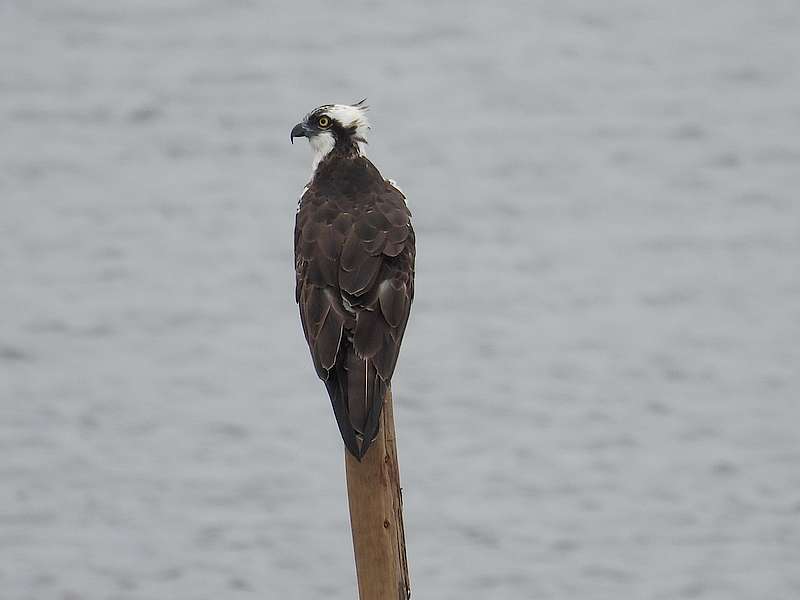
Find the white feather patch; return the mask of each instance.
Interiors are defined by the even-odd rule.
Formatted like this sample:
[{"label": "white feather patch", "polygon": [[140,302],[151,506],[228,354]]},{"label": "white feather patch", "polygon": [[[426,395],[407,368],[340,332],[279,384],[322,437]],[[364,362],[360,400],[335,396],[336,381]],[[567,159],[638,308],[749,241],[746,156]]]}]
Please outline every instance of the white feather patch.
[{"label": "white feather patch", "polygon": [[346,105],[340,105],[336,104],[328,108],[326,112],[343,126],[347,128],[354,127],[356,137],[366,140],[370,128],[370,124],[366,114],[367,109],[365,107]]},{"label": "white feather patch", "polygon": [[312,166],[312,172],[315,171],[318,165],[322,160],[335,146],[335,139],[332,133],[328,131],[324,132],[321,132],[309,138],[309,142],[314,152],[314,156]]},{"label": "white feather patch", "polygon": [[408,206],[408,200],[405,194],[398,184],[397,184],[395,180],[388,178],[385,180],[398,191],[400,192],[406,205]]},{"label": "white feather patch", "polygon": [[385,180],[402,194],[405,196],[404,192],[403,191],[397,183],[396,181],[390,178],[388,178]]}]

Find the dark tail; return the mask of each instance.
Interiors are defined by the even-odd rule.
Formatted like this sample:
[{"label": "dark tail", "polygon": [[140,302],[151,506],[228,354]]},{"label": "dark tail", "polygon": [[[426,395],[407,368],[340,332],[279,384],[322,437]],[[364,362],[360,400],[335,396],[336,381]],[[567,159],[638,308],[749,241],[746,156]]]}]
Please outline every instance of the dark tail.
[{"label": "dark tail", "polygon": [[344,342],[340,348],[334,368],[325,382],[342,438],[348,451],[359,461],[365,455],[378,433],[383,403],[388,386],[378,375],[371,361],[359,358],[349,343]]}]

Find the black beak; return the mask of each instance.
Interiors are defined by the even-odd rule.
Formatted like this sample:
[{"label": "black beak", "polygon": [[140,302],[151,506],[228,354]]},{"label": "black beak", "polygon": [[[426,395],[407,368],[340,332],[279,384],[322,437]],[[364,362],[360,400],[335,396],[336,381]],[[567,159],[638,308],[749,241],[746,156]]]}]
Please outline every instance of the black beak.
[{"label": "black beak", "polygon": [[308,131],[303,123],[299,123],[295,125],[291,131],[290,140],[293,145],[293,139],[297,137],[307,137]]}]

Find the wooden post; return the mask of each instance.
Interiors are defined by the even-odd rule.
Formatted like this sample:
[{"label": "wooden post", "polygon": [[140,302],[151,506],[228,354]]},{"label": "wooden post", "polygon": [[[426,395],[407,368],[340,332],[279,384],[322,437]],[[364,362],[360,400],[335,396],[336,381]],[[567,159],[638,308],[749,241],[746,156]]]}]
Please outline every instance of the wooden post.
[{"label": "wooden post", "polygon": [[408,600],[411,595],[405,545],[402,508],[402,498],[397,457],[391,389],[385,397],[380,428],[376,439],[360,463],[345,451],[347,485],[354,550],[360,600]]}]

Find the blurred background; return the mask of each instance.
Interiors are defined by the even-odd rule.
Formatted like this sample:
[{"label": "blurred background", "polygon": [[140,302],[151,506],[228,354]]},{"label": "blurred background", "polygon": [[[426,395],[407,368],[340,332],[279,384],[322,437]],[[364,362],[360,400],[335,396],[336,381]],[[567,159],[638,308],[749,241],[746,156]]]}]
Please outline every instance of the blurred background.
[{"label": "blurred background", "polygon": [[373,124],[369,157],[408,195],[418,237],[417,296],[394,384],[412,586],[418,599],[800,598],[800,164],[800,8],[795,1],[613,2],[436,3],[298,2],[294,6],[251,0],[140,0],[124,2],[5,0],[0,3],[0,589],[9,600],[309,598],[352,599],[356,594],[340,438],[324,388],[314,374],[293,298],[292,221],[312,160],[306,143],[289,145],[289,129],[318,104],[369,99]]}]

